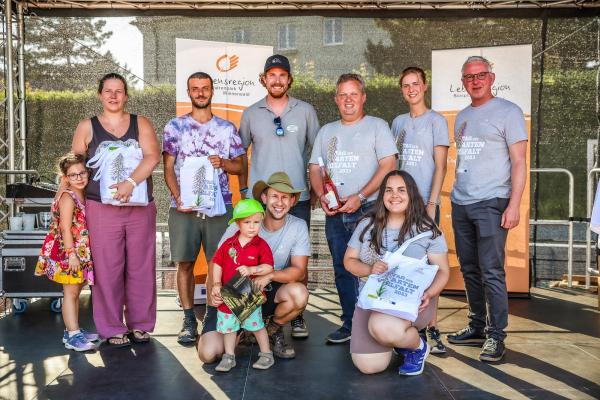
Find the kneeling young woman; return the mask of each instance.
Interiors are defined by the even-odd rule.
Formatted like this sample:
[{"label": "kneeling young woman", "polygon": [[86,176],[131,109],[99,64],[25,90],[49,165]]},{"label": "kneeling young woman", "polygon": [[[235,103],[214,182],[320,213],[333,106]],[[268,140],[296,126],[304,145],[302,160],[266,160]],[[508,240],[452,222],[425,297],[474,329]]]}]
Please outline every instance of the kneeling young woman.
[{"label": "kneeling young woman", "polygon": [[406,241],[424,232],[431,231],[431,235],[413,241],[405,250],[403,255],[420,259],[426,255],[430,264],[438,265],[439,269],[432,284],[424,293],[417,320],[413,322],[390,315],[361,309],[357,306],[354,313],[352,329],[351,350],[353,363],[361,372],[369,374],[384,371],[391,361],[393,347],[397,349],[404,357],[404,362],[398,373],[405,375],[417,375],[423,372],[425,360],[430,350],[425,340],[420,337],[418,330],[425,327],[435,312],[439,295],[448,281],[449,275],[447,248],[444,236],[426,211],[413,178],[407,172],[395,170],[387,174],[382,183],[376,203],[369,214],[360,222],[348,244],[344,259],[345,268],[354,275],[361,277],[385,272],[389,266],[381,260],[386,252],[394,252]]}]

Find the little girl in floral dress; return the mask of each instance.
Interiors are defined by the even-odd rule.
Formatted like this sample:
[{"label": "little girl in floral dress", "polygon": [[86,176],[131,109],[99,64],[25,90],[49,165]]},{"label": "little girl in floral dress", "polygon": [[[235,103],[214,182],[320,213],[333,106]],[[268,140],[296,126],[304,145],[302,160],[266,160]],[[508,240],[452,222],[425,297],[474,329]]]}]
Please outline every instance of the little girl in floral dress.
[{"label": "little girl in floral dress", "polygon": [[85,216],[84,195],[89,173],[85,165],[85,159],[83,155],[70,153],[60,158],[58,165],[63,178],[67,182],[66,187],[57,194],[51,209],[53,219],[43,245],[36,267],[35,275],[45,275],[51,280],[62,284],[64,294],[62,308],[62,314],[66,329],[63,335],[63,342],[66,348],[78,351],[85,351],[94,350],[95,346],[92,342],[100,339],[97,334],[85,331],[79,327],[78,319],[79,307],[79,297],[82,287],[86,284],[92,285],[94,281],[89,239]]}]

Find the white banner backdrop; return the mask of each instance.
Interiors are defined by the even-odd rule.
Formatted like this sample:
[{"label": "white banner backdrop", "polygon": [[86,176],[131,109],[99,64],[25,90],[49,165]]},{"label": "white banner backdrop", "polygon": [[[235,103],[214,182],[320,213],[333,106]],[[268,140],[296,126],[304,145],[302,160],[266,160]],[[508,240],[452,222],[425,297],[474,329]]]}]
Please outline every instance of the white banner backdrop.
[{"label": "white banner backdrop", "polygon": [[526,115],[530,115],[531,109],[532,45],[518,45],[514,46],[505,46],[459,49],[443,50],[432,50],[432,108],[439,112],[446,111],[460,110],[470,104],[470,99],[461,82],[461,68],[465,60],[470,56],[483,56],[491,62],[496,79],[492,89],[494,95],[511,101],[520,106]]},{"label": "white banner backdrop", "polygon": [[[461,68],[468,56],[483,56],[491,62],[492,70],[495,74],[495,82],[492,89],[494,95],[514,102],[524,111],[528,132],[531,126],[531,91],[532,45],[506,46],[437,50],[432,51],[432,75],[431,84],[432,108],[445,116],[448,121],[450,141],[451,145],[448,154],[448,169],[442,190],[440,213],[440,226],[445,235],[449,249],[449,256],[451,268],[451,275],[446,290],[465,290],[456,254],[451,217],[451,203],[449,197],[455,178],[456,156],[456,147],[454,139],[454,122],[457,114],[470,104],[470,99],[461,82]],[[530,197],[528,172],[526,187],[522,197],[520,211],[520,225],[509,232],[506,248],[506,260],[505,267],[508,291],[512,293],[529,293],[529,207]],[[528,147],[527,156],[527,165],[530,165]]]},{"label": "white banner backdrop", "polygon": [[191,111],[191,104],[187,92],[187,79],[192,73],[200,71],[209,74],[213,79],[215,89],[212,101],[214,114],[227,119],[239,126],[239,120],[242,110],[265,96],[266,92],[259,81],[259,75],[263,70],[265,61],[273,52],[272,46],[266,46],[184,39],[176,39],[176,89],[177,115]]}]

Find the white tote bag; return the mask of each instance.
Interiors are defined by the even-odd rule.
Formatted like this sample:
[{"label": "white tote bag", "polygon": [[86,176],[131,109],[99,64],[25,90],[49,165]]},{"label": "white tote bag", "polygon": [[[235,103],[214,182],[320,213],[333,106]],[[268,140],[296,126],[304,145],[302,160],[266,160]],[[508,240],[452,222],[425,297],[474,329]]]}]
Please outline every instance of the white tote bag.
[{"label": "white tote bag", "polygon": [[116,192],[116,188],[109,188],[114,184],[125,181],[139,165],[143,158],[143,153],[136,140],[130,139],[124,142],[120,141],[104,141],[98,147],[95,154],[86,164],[88,168],[97,168],[97,172],[92,179],[99,182],[101,201],[104,204],[109,204],[117,206],[144,206],[148,204],[148,193],[146,180],[139,183],[134,189],[128,203],[123,203],[114,199]]},{"label": "white tote bag", "polygon": [[219,181],[219,177],[220,169],[215,169],[209,161],[207,156],[199,157],[186,157],[186,158],[180,170],[180,182],[181,200],[183,204],[183,208],[194,210],[209,217],[224,215],[226,211],[225,205]]},{"label": "white tote bag", "polygon": [[204,214],[209,217],[212,217],[224,215],[226,212],[226,208],[221,189],[219,178],[220,169],[214,169],[214,181],[215,183],[213,193],[213,204],[211,208],[203,207],[199,207],[198,213]]},{"label": "white tote bag", "polygon": [[180,196],[183,208],[194,210],[212,208],[214,203],[215,177],[214,168],[206,156],[200,157],[186,157],[180,171],[179,177],[180,179]]},{"label": "white tote bag", "polygon": [[432,232],[428,231],[415,236],[404,242],[398,250],[393,253],[386,253],[383,259],[388,265],[388,270],[382,274],[371,274],[360,292],[357,304],[362,309],[375,311],[391,315],[414,322],[417,318],[419,308],[424,291],[430,286],[434,279],[438,269],[438,265],[431,265],[427,263],[427,255],[420,260],[402,255],[410,244],[419,239],[431,236]]}]

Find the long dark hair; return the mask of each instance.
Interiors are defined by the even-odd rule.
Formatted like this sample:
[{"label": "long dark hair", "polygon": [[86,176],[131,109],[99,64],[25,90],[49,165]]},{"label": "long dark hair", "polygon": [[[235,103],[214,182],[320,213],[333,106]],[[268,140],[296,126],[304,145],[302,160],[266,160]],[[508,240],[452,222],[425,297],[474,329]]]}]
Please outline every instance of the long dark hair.
[{"label": "long dark hair", "polygon": [[411,175],[405,171],[395,170],[388,173],[384,178],[380,186],[378,196],[374,205],[364,218],[369,220],[368,224],[361,233],[359,238],[362,243],[365,235],[370,229],[371,245],[374,251],[378,254],[382,254],[384,230],[387,224],[389,212],[385,207],[383,199],[387,183],[390,177],[399,176],[403,179],[406,186],[409,202],[405,214],[405,219],[398,236],[397,240],[398,244],[404,243],[404,238],[408,235],[412,237],[418,234],[429,231],[433,232],[432,238],[438,237],[442,233],[426,211],[423,199],[419,193],[416,183]]}]

